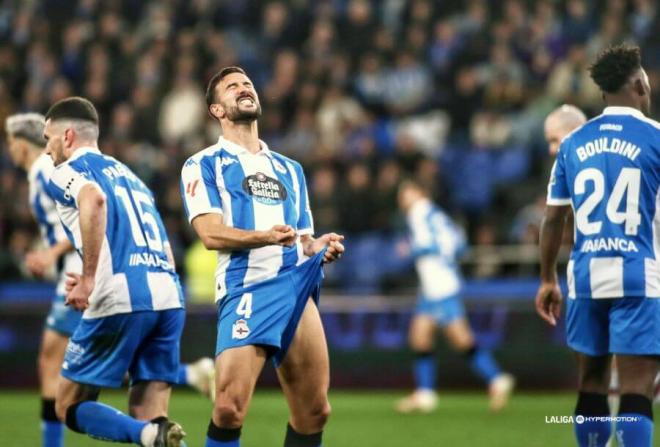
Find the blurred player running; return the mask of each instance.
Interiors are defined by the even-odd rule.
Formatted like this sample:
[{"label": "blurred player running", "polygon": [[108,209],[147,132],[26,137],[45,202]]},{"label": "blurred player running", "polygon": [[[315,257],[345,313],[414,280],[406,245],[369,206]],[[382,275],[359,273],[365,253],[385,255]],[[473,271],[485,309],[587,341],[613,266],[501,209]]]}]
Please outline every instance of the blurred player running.
[{"label": "blurred player running", "polygon": [[[101,440],[129,443],[150,447],[180,446],[184,433],[179,425],[167,419],[171,383],[175,383],[179,364],[179,345],[185,317],[182,294],[167,236],[150,191],[127,167],[113,158],[102,154],[98,148],[98,115],[93,105],[86,99],[74,97],[59,101],[51,107],[46,116],[47,151],[56,166],[48,186],[68,236],[83,259],[82,275],[68,273],[66,303],[76,309],[84,311],[83,318],[67,345],[56,401],[56,415],[71,429]],[[128,416],[113,408],[95,401],[101,387],[119,387],[127,370],[131,379]]]},{"label": "blurred player running", "polygon": [[182,169],[181,191],[188,218],[206,248],[218,251],[218,266],[216,272],[216,299],[218,306],[218,335],[216,347],[216,400],[206,439],[206,447],[236,447],[240,445],[240,431],[258,378],[268,356],[273,360],[291,412],[284,444],[289,447],[316,447],[321,445],[322,432],[330,411],[327,394],[329,385],[329,362],[326,341],[317,306],[323,263],[335,261],[343,253],[342,236],[332,233],[313,239],[313,226],[304,173],[300,164],[271,150],[258,137],[257,120],[261,113],[258,96],[252,83],[243,70],[237,67],[228,67],[215,74],[207,88],[208,113],[221,124],[223,136],[219,141],[189,158]]},{"label": "blurred player running", "polygon": [[[557,281],[556,260],[566,216],[571,206],[575,211],[575,243],[567,269],[569,296],[567,304],[567,341],[578,357],[579,391],[575,414],[587,417],[609,416],[607,396],[612,353],[616,355],[619,376],[621,399],[615,433],[619,445],[650,447],[653,433],[652,404],[654,379],[658,371],[660,350],[660,262],[656,257],[659,226],[657,200],[660,188],[660,124],[644,116],[650,109],[650,87],[637,47],[615,46],[601,52],[591,69],[591,76],[601,89],[607,106],[601,115],[589,121],[562,141],[549,184],[546,214],[541,227],[541,284],[536,299],[537,313],[553,326],[560,314],[562,298]],[[605,417],[574,425],[579,446],[605,446],[610,435],[611,425]]]},{"label": "blurred player running", "polygon": [[440,328],[452,347],[463,354],[476,375],[489,385],[490,409],[497,411],[505,406],[514,387],[514,379],[510,374],[502,373],[490,351],[478,346],[466,317],[460,293],[462,279],[458,270],[457,259],[465,247],[465,239],[462,231],[434,204],[421,186],[410,180],[401,183],[398,196],[399,206],[406,216],[411,239],[412,249],[421,289],[410,328],[409,343],[416,356],[414,370],[415,392],[397,403],[396,409],[404,414],[415,411],[426,412],[434,410],[437,405],[436,381],[437,367],[434,351],[436,330]]},{"label": "blurred player running", "polygon": [[82,260],[74,250],[66,235],[58,217],[54,200],[48,194],[46,188],[54,168],[52,160],[44,151],[46,144],[43,136],[45,123],[43,115],[31,113],[13,115],[7,118],[6,127],[9,154],[14,164],[26,170],[29,184],[29,200],[33,214],[37,221],[45,248],[29,252],[25,260],[26,266],[31,273],[39,277],[45,277],[54,267],[57,272],[58,281],[50,312],[46,319],[39,352],[38,369],[41,392],[41,414],[42,446],[47,447],[58,447],[63,445],[63,425],[57,418],[55,412],[55,398],[62,361],[68,340],[80,321],[81,313],[72,308],[65,306],[65,272],[81,273]]}]

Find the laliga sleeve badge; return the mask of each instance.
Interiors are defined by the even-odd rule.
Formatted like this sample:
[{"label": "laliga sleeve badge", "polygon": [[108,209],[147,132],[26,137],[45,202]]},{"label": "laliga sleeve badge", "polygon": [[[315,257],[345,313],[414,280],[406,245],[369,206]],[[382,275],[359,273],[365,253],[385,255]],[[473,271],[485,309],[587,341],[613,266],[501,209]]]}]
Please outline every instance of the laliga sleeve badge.
[{"label": "laliga sleeve badge", "polygon": [[244,339],[250,334],[250,330],[245,319],[239,319],[233,324],[232,329],[232,339]]}]

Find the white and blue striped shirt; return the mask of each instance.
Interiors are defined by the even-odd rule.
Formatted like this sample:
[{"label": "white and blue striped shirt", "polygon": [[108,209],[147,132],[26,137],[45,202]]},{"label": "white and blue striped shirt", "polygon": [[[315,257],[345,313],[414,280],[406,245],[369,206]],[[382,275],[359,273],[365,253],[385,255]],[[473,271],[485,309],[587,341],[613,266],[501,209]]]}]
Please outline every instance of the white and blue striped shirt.
[{"label": "white and blue striped shirt", "polygon": [[563,140],[553,169],[548,187],[547,205],[572,205],[575,217],[575,243],[568,266],[567,275],[570,298],[583,298],[660,297],[660,124],[646,117],[638,110],[626,107],[607,107],[601,115],[589,121]]},{"label": "white and blue striped shirt", "polygon": [[[51,247],[67,238],[57,213],[55,200],[48,193],[47,188],[54,166],[51,157],[43,152],[33,163],[28,173],[29,193],[29,200],[32,212],[37,222],[44,245]],[[62,296],[66,293],[65,288],[66,272],[81,273],[82,267],[82,261],[77,252],[69,252],[63,256],[60,269],[57,273],[58,280],[55,293]]]},{"label": "white and blue striped shirt", "polygon": [[[268,230],[275,225],[290,225],[300,236],[313,234],[313,223],[303,169],[299,163],[269,149],[265,143],[261,141],[261,150],[255,154],[240,146],[221,137],[217,143],[191,156],[182,167],[181,193],[189,221],[200,215],[211,213],[221,214],[225,225],[244,230]],[[258,248],[234,251],[218,251],[218,264],[216,270],[216,300],[222,299],[225,295],[239,292],[243,288],[277,276],[281,272],[300,264],[308,258],[304,253],[299,239],[294,247],[271,245]]]},{"label": "white and blue striped shirt", "polygon": [[84,253],[79,219],[78,196],[84,186],[90,184],[96,186],[106,196],[106,230],[97,267],[94,290],[89,298],[89,306],[82,318],[96,318],[139,311],[163,310],[183,307],[183,296],[178,277],[167,255],[169,242],[164,225],[156,208],[152,193],[130,169],[112,157],[104,155],[94,148],[79,148],[69,159],[54,170],[49,185],[49,192],[57,203],[57,211],[63,223],[67,235],[80,254]]},{"label": "white and blue striped shirt", "polygon": [[436,300],[447,298],[459,293],[462,284],[457,262],[458,257],[465,247],[466,243],[464,234],[445,213],[428,199],[424,198],[417,200],[407,212],[407,221],[410,233],[412,248],[412,254],[415,259],[415,265],[420,281],[422,295],[425,299]]}]

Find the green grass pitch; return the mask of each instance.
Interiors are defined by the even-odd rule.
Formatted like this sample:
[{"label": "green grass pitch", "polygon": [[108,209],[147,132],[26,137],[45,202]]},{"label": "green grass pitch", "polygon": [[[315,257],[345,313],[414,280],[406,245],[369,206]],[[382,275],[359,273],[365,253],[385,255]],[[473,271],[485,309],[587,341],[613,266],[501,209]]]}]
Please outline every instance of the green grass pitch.
[{"label": "green grass pitch", "polygon": [[[571,424],[546,424],[546,416],[571,415],[575,400],[574,393],[548,394],[519,394],[514,396],[509,406],[502,413],[492,414],[487,410],[487,398],[485,394],[448,392],[441,395],[439,408],[434,413],[426,415],[398,415],[392,410],[393,402],[404,394],[398,392],[336,391],[331,394],[333,414],[324,436],[324,447],[425,447],[448,446],[514,446],[536,447],[574,445]],[[0,392],[0,444],[4,447],[40,447],[40,432],[38,424],[39,398],[35,392]],[[242,447],[278,447],[282,446],[287,418],[287,409],[283,396],[277,391],[257,391],[243,430]],[[171,402],[171,417],[182,424],[188,435],[186,439],[188,447],[203,447],[211,406],[208,400],[190,391],[175,390]],[[108,444],[92,440],[84,436],[67,432],[65,447],[99,446]],[[126,396],[119,392],[105,392],[100,399],[122,410],[126,409]]]}]

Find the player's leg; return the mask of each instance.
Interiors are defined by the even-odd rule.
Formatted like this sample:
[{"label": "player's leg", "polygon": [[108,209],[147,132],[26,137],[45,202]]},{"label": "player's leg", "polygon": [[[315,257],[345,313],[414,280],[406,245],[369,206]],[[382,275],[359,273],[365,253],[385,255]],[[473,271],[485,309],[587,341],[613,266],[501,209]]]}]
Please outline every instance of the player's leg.
[{"label": "player's leg", "polygon": [[[566,302],[566,318],[567,340],[569,345],[576,353],[578,369],[578,397],[575,409],[575,416],[590,417],[606,417],[610,415],[608,401],[608,395],[612,357],[609,353],[609,340],[611,335],[609,331],[609,310],[613,300],[569,299]],[[606,445],[611,433],[611,423],[606,420],[590,420],[574,425],[575,434],[579,446],[593,446],[600,447]]]},{"label": "player's leg", "polygon": [[[60,382],[56,399],[56,414],[72,430],[87,434],[91,437],[118,442],[139,444],[150,447],[162,445],[156,443],[159,434],[167,427],[162,423],[138,420],[125,414],[110,406],[97,402],[93,398],[93,392],[101,387],[120,387],[125,374],[133,362],[134,357],[146,334],[150,334],[157,324],[159,312],[137,312],[129,314],[120,314],[94,319],[83,319],[71,338],[65,354]],[[172,375],[176,374],[176,369],[172,368]]]},{"label": "player's leg", "polygon": [[43,332],[38,357],[38,370],[41,392],[41,419],[42,441],[44,447],[61,447],[63,443],[64,427],[57,417],[55,410],[55,401],[60,375],[60,371],[66,348],[69,338],[47,327]]},{"label": "player's leg", "polygon": [[125,443],[131,443],[148,446],[153,446],[153,441],[149,442],[143,435],[149,436],[155,424],[151,424],[147,421],[141,421],[124,414],[112,407],[95,401],[99,389],[74,382],[62,376],[59,386],[56,401],[56,411],[59,419],[66,424],[68,428],[79,433],[84,433],[93,438]]},{"label": "player's leg", "polygon": [[179,366],[179,354],[180,342],[185,320],[185,310],[176,308],[150,313],[144,323],[148,330],[134,353],[132,362],[129,368],[129,374],[131,378],[131,384],[129,396],[129,414],[136,419],[153,422],[149,434],[143,434],[143,438],[148,442],[153,442],[157,445],[179,445],[185,434],[179,424],[168,420],[168,410],[172,384],[176,382]]},{"label": "player's leg", "polygon": [[398,401],[395,407],[399,412],[406,413],[417,411],[428,412],[434,410],[437,406],[436,382],[437,374],[437,360],[434,352],[437,323],[431,316],[424,314],[417,314],[412,319],[408,335],[409,345],[415,356],[413,367],[413,373],[415,388],[413,393]]},{"label": "player's leg", "polygon": [[616,427],[616,436],[620,445],[633,445],[643,447],[651,447],[653,435],[653,408],[654,380],[659,371],[660,361],[660,356],[634,356],[617,354],[620,386],[620,404]]},{"label": "player's leg", "polygon": [[254,390],[256,383],[265,363],[267,356],[265,349],[258,346],[248,345],[227,349],[221,352],[216,359],[216,397],[212,414],[207,433],[206,447],[238,447],[241,430]]},{"label": "player's leg", "polygon": [[208,357],[203,357],[191,363],[180,363],[175,384],[181,386],[187,386],[195,389],[212,400],[215,398],[215,367],[213,359]]},{"label": "player's leg", "polygon": [[610,313],[610,351],[616,354],[620,387],[620,405],[615,434],[620,445],[651,446],[653,435],[652,409],[654,380],[659,370],[660,362],[660,298],[622,298],[614,300]]},{"label": "player's leg", "polygon": [[475,374],[489,386],[490,408],[495,411],[502,409],[507,404],[515,384],[513,376],[503,372],[494,358],[491,351],[478,345],[468,321],[464,316],[460,316],[442,327],[443,334],[454,349],[463,354],[466,360]]},{"label": "player's leg", "polygon": [[306,304],[291,343],[282,362],[277,369],[277,373],[291,412],[284,447],[320,447],[322,438],[322,432],[331,410],[328,398],[329,380],[329,359],[326,339],[318,309],[313,300],[309,299]]}]

